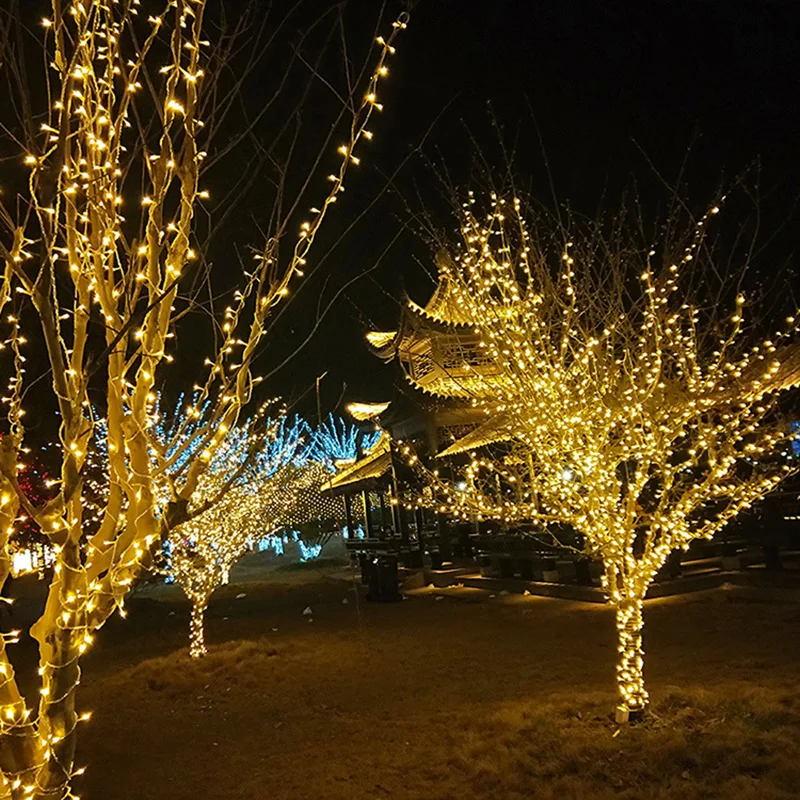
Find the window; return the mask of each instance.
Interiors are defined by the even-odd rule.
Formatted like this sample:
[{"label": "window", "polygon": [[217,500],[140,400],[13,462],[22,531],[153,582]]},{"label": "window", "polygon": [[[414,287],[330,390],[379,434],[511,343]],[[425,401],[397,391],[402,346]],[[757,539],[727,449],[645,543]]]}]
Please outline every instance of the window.
[{"label": "window", "polygon": [[411,374],[414,379],[419,380],[433,372],[435,366],[430,348],[422,353],[415,355],[412,364],[412,370]]},{"label": "window", "polygon": [[441,362],[443,369],[447,371],[464,369],[466,366],[479,367],[491,364],[491,359],[477,340],[461,340],[454,338],[444,342],[441,347]]}]

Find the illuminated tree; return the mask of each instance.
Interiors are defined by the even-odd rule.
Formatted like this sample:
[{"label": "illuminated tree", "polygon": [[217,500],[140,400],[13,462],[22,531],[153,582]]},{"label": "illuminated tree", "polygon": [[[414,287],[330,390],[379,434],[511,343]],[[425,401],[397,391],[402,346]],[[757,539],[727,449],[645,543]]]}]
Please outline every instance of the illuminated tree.
[{"label": "illuminated tree", "polygon": [[[144,11],[139,0],[52,0],[52,18],[44,20],[45,55],[17,50],[30,36],[19,20],[19,37],[3,16],[2,67],[11,84],[11,99],[3,102],[4,147],[25,146],[19,157],[20,178],[6,168],[0,232],[0,309],[8,326],[6,350],[8,382],[0,456],[0,582],[9,570],[9,539],[20,508],[48,538],[56,558],[44,612],[29,631],[40,647],[39,675],[23,684],[36,687],[35,702],[24,696],[6,651],[9,640],[0,641],[0,798],[68,798],[75,769],[76,725],[89,715],[76,709],[81,656],[115,608],[122,613],[125,594],[174,526],[188,521],[190,504],[215,454],[237,422],[258,381],[251,368],[270,316],[302,274],[313,243],[343,185],[378,104],[377,93],[396,34],[407,24],[401,16],[387,40],[380,38],[377,66],[360,81],[349,72],[341,113],[331,121],[330,135],[347,128],[327,192],[317,190],[317,173],[326,163],[324,151],[300,175],[294,158],[305,88],[297,104],[266,102],[260,114],[274,114],[275,141],[289,142],[283,151],[263,146],[264,158],[276,168],[274,196],[259,222],[267,238],[250,272],[225,264],[229,306],[217,313],[217,292],[204,304],[197,298],[211,278],[202,239],[197,235],[201,204],[209,200],[204,171],[215,158],[245,141],[252,128],[210,151],[239,87],[214,85],[227,72],[226,55],[241,52],[223,32],[218,43],[209,42],[204,28],[205,0],[160,0]],[[186,459],[184,446],[164,447],[155,430],[156,387],[162,384],[184,322],[195,311],[215,326],[206,372],[188,379],[199,387],[198,403],[190,409],[198,445]],[[37,404],[47,407],[40,388],[50,384],[59,419],[60,472],[55,496],[38,506],[18,480],[25,431],[22,400],[31,363],[38,369]],[[83,475],[98,423],[91,404],[99,406],[107,424],[106,501],[97,531],[87,537]],[[272,20],[245,52],[247,72],[278,75],[275,97],[283,96],[285,65],[264,66],[265,42],[282,41],[282,20]],[[41,356],[26,363],[23,351],[29,336]],[[302,211],[316,191],[317,203],[305,219]],[[307,67],[299,47],[292,63]],[[35,321],[23,334],[19,319]],[[45,65],[42,74],[31,72],[32,63]],[[166,503],[158,498],[162,486],[168,487]],[[318,80],[313,63],[308,86]]]},{"label": "illuminated tree", "polygon": [[[282,529],[292,530],[298,537],[302,560],[311,560],[319,555],[324,545],[339,529],[343,512],[340,499],[322,494],[322,487],[330,478],[330,468],[336,458],[355,458],[361,435],[358,429],[330,416],[326,424],[313,431],[298,415],[291,420],[284,415],[279,421],[266,422],[266,432],[258,433],[258,425],[252,420],[230,432],[202,476],[188,510],[191,519],[172,529],[165,545],[168,559],[167,571],[185,592],[192,605],[190,632],[190,656],[199,657],[206,653],[204,641],[204,614],[210,597],[217,588],[226,583],[232,566],[258,542]],[[176,442],[176,431],[181,431],[184,458],[197,446],[198,439],[191,414],[188,418],[182,397],[172,415],[161,415],[157,426],[162,442]],[[196,396],[188,408],[197,407]]]},{"label": "illuminated tree", "polygon": [[[34,521],[24,513],[20,513],[15,521],[14,532],[10,539],[10,553],[12,557],[12,569],[15,574],[37,570],[42,573],[46,564],[51,558],[47,536],[42,533]],[[19,463],[18,480],[22,489],[35,505],[44,504],[52,495],[54,482],[49,476],[46,468],[39,457],[28,455],[25,460]]]},{"label": "illuminated tree", "polygon": [[[520,199],[493,196],[485,214],[471,195],[460,211],[460,244],[439,259],[453,299],[468,314],[483,351],[483,367],[463,383],[474,405],[486,411],[486,422],[439,455],[473,453],[458,485],[427,472],[445,512],[553,530],[571,528],[584,542],[571,545],[603,561],[603,587],[615,608],[620,651],[617,673],[621,719],[642,711],[649,702],[643,679],[642,604],[648,587],[674,548],[687,548],[693,539],[710,538],[741,511],[771,491],[791,468],[777,454],[788,434],[777,407],[780,395],[800,382],[800,346],[792,343],[798,324],[793,312],[779,332],[765,339],[757,320],[746,321],[748,303],[737,275],[727,275],[708,238],[719,207],[682,225],[677,215],[670,217],[653,246],[624,217],[604,223],[569,221],[562,226],[522,205]],[[419,465],[410,446],[405,446],[410,462]],[[715,289],[713,275],[722,279]]]},{"label": "illuminated tree", "polygon": [[314,430],[309,458],[333,470],[336,461],[356,460],[360,452],[367,452],[380,436],[380,432],[365,433],[358,426],[329,414],[328,419]]},{"label": "illuminated tree", "polygon": [[341,498],[322,493],[323,487],[329,482],[331,473],[327,465],[310,459],[301,465],[295,465],[287,470],[287,479],[291,479],[290,485],[292,489],[291,502],[282,510],[280,518],[283,525],[292,530],[297,536],[302,561],[309,561],[318,557],[326,543],[336,534],[341,532],[345,519],[345,514]]},{"label": "illuminated tree", "polygon": [[295,472],[289,466],[304,459],[308,440],[305,422],[296,418],[289,428],[284,417],[279,424],[270,424],[266,436],[255,431],[256,425],[250,422],[229,433],[223,445],[218,449],[200,480],[189,509],[190,520],[177,526],[171,531],[166,544],[169,573],[184,591],[192,606],[190,629],[190,656],[199,657],[206,653],[204,638],[204,614],[211,594],[228,580],[230,569],[253,544],[254,540],[269,535],[282,525],[283,511],[293,506],[295,490],[290,476]]}]

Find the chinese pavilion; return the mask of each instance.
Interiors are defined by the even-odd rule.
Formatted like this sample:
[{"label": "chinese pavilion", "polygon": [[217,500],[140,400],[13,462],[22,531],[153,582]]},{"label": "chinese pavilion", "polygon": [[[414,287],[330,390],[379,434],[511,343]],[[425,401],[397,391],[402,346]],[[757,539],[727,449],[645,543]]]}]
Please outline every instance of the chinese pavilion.
[{"label": "chinese pavilion", "polygon": [[395,450],[393,440],[413,440],[417,451],[433,457],[482,431],[488,422],[486,412],[474,406],[472,399],[490,386],[494,369],[468,319],[462,311],[455,294],[449,258],[444,252],[437,255],[438,283],[432,295],[423,307],[408,297],[404,305],[397,328],[389,331],[371,331],[366,334],[367,343],[374,354],[386,362],[399,361],[405,381],[413,388],[391,402],[372,405],[356,403],[347,408],[356,419],[378,423],[387,433],[367,452],[354,461],[340,464],[326,489],[331,493],[345,495],[349,520],[356,515],[365,519],[367,539],[362,543],[352,542],[352,549],[371,549],[366,542],[400,536],[403,548],[422,551],[426,524],[438,533],[440,556],[450,557],[442,521],[437,518],[435,526],[423,510],[405,503],[408,485],[415,478]]},{"label": "chinese pavilion", "polygon": [[429,455],[434,455],[486,421],[486,413],[472,404],[472,399],[491,389],[494,368],[458,301],[454,289],[449,256],[442,251],[437,255],[438,283],[427,304],[421,306],[409,298],[405,302],[397,329],[390,331],[371,331],[366,334],[367,341],[374,354],[386,362],[397,360],[400,364],[405,380],[421,395],[418,412],[405,419],[385,420],[396,438],[424,438],[425,449]]}]

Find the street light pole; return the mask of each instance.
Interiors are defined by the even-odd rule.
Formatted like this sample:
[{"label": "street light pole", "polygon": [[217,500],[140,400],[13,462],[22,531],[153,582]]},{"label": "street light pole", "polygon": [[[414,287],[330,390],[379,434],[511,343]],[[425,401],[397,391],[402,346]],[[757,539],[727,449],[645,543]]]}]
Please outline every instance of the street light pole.
[{"label": "street light pole", "polygon": [[320,390],[320,383],[323,378],[327,375],[327,370],[320,375],[316,379],[316,396],[317,408],[318,426],[321,426],[321,413]]}]

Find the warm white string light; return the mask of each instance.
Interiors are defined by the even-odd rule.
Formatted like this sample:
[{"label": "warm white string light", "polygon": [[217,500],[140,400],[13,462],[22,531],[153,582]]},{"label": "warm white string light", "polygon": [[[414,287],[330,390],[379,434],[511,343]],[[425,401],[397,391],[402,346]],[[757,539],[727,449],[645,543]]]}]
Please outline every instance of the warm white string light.
[{"label": "warm white string light", "polygon": [[[183,462],[184,448],[164,452],[157,434],[157,379],[174,357],[170,353],[181,312],[183,278],[192,283],[197,256],[193,232],[196,210],[210,195],[202,183],[204,121],[198,117],[208,45],[202,26],[206,0],[163,0],[161,13],[140,14],[141,0],[75,0],[65,9],[55,0],[53,19],[44,20],[51,108],[46,110],[40,133],[20,159],[28,173],[28,193],[15,199],[23,209],[14,231],[0,243],[0,308],[7,316],[11,372],[4,400],[9,433],[0,440],[0,579],[10,570],[9,545],[20,512],[32,517],[49,540],[55,561],[44,613],[30,630],[41,651],[38,713],[23,697],[6,651],[7,636],[0,643],[0,744],[9,755],[2,765],[0,796],[18,800],[61,800],[71,796],[77,724],[89,716],[75,710],[81,655],[90,647],[96,631],[116,609],[124,616],[124,597],[169,530],[181,523],[202,479],[260,379],[251,372],[251,361],[266,331],[267,313],[288,294],[291,279],[300,274],[325,213],[317,213],[301,229],[289,259],[279,260],[277,236],[271,239],[257,268],[245,280],[220,322],[221,346],[208,360],[209,372],[192,412],[202,446]],[[15,309],[18,303],[38,320],[60,418],[59,444],[62,466],[53,498],[35,507],[16,479],[23,449],[24,344]],[[376,70],[369,76],[364,101],[355,105],[344,157],[322,205],[323,212],[334,202],[351,167],[358,163],[361,139],[369,139],[367,124],[380,105],[376,96],[397,36],[408,23],[404,14],[379,48]],[[96,439],[97,420],[90,404],[90,382],[94,400],[100,392],[107,426],[104,481],[107,493],[99,522],[87,508],[84,476]],[[15,209],[3,209],[7,219],[15,219]]]},{"label": "warm white string light", "polygon": [[[799,325],[794,314],[775,335],[749,347],[744,324],[745,298],[740,294],[711,316],[693,304],[683,286],[696,279],[711,257],[705,231],[720,209],[717,205],[695,223],[677,250],[636,249],[631,240],[602,240],[598,227],[575,225],[568,235],[535,218],[532,224],[519,199],[491,196],[487,215],[480,214],[472,194],[462,208],[461,242],[444,266],[452,301],[472,320],[471,333],[478,336],[488,367],[473,371],[471,401],[486,414],[482,449],[474,449],[458,486],[419,462],[410,444],[402,445],[410,466],[424,474],[441,510],[467,518],[568,526],[583,536],[586,552],[604,562],[603,586],[616,609],[620,656],[617,674],[622,718],[645,709],[648,699],[643,680],[642,604],[649,585],[675,548],[687,549],[692,539],[710,538],[740,512],[771,491],[793,468],[776,455],[791,434],[776,412],[776,398],[800,382],[800,347],[793,343]],[[626,270],[641,259],[638,290],[631,289]],[[546,243],[565,242],[555,254]]]}]

